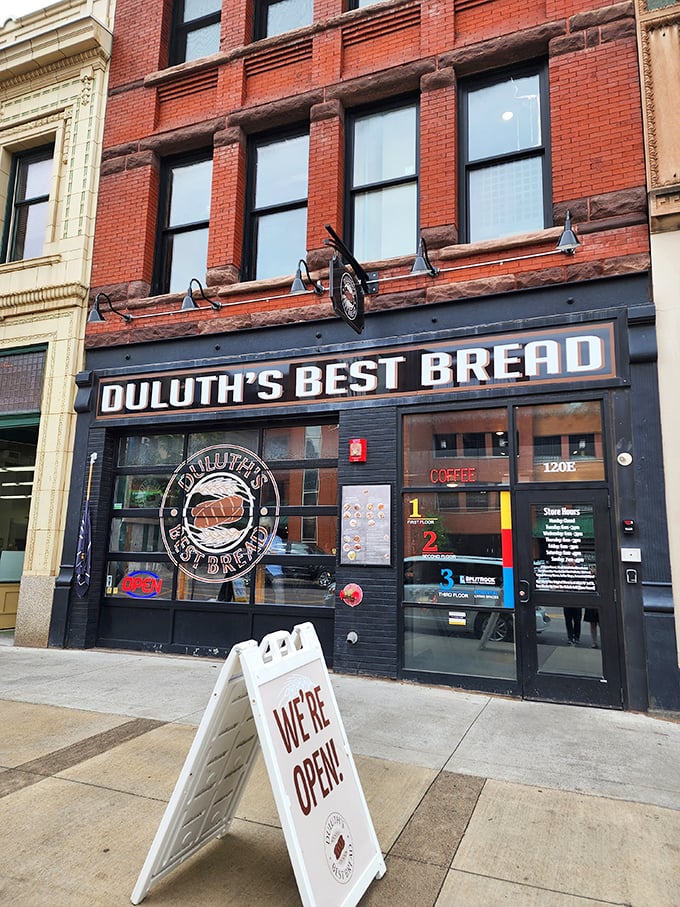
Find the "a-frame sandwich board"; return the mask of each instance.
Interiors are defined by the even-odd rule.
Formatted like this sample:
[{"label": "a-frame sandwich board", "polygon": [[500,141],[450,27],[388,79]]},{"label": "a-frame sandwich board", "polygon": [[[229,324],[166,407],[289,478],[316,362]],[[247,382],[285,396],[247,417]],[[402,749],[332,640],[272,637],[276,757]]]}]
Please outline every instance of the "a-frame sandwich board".
[{"label": "a-frame sandwich board", "polygon": [[131,897],[132,904],[139,904],[152,885],[213,839],[226,834],[261,745],[303,907],[355,907],[373,879],[385,874],[385,865],[358,776],[314,625],[307,623],[266,636],[259,645],[252,640],[235,646],[226,660]]}]

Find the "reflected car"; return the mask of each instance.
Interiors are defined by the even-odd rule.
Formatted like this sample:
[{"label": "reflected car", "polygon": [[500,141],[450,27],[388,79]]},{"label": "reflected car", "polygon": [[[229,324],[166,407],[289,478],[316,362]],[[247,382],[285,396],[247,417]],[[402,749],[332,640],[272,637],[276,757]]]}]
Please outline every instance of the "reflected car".
[{"label": "reflected car", "polygon": [[[403,605],[421,605],[421,612],[413,609],[412,616],[421,631],[443,633],[467,632],[478,638],[482,637],[489,620],[494,619],[488,638],[495,641],[512,641],[514,634],[514,611],[504,607],[503,573],[502,560],[498,558],[461,556],[446,554],[405,558],[404,565]],[[541,633],[551,621],[544,608],[540,607],[536,610],[536,632]]]},{"label": "reflected car", "polygon": [[[311,543],[292,541],[286,541],[276,538],[269,551],[269,555],[280,556],[280,560],[275,563],[265,563],[265,574],[267,585],[271,584],[274,578],[282,576],[285,578],[304,583],[311,583],[319,586],[323,589],[329,589],[334,583],[334,570],[327,564],[311,561],[292,563],[288,563],[288,557],[304,558],[322,555],[328,558],[328,552]],[[251,582],[249,573],[244,579],[247,585]]]}]

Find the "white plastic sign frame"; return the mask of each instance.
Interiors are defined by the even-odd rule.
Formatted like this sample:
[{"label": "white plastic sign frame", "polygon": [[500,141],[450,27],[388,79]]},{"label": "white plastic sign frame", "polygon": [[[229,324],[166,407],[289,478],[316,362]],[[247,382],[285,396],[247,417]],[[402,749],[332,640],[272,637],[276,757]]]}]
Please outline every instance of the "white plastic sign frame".
[{"label": "white plastic sign frame", "polygon": [[227,832],[261,745],[303,907],[355,907],[374,878],[382,878],[386,869],[343,726],[318,638],[311,622],[296,626],[291,633],[279,631],[264,638],[259,646],[252,640],[235,646],[224,665],[131,897],[132,904],[140,904],[150,887],[211,840]]}]

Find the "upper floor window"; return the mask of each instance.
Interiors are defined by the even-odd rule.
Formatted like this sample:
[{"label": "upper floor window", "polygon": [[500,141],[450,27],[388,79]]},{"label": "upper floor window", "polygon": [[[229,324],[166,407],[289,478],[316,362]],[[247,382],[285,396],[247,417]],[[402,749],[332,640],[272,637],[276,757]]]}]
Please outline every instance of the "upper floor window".
[{"label": "upper floor window", "polygon": [[212,160],[209,155],[178,159],[166,163],[162,169],[161,178],[159,229],[156,264],[155,293],[179,292],[186,290],[192,277],[204,280],[207,264],[207,253],[212,175]]},{"label": "upper floor window", "polygon": [[23,153],[16,154],[13,159],[10,180],[3,247],[3,261],[13,261],[38,257],[42,255],[46,237],[50,186],[53,167],[53,146],[49,145]]},{"label": "upper floor window", "polygon": [[254,36],[255,40],[276,35],[312,24],[313,6],[312,0],[257,0],[256,7],[255,32]]},{"label": "upper floor window", "polygon": [[348,204],[352,251],[359,261],[370,261],[410,254],[416,249],[418,218],[418,109],[414,102],[358,115],[352,118],[349,129]]},{"label": "upper floor window", "polygon": [[470,242],[482,241],[542,229],[551,222],[550,170],[548,148],[548,102],[546,69],[541,66],[481,81],[477,79],[462,86],[460,99],[463,206],[466,238]]},{"label": "upper floor window", "polygon": [[193,60],[215,53],[219,50],[221,5],[221,0],[176,0],[174,12],[170,65],[174,65]]},{"label": "upper floor window", "polygon": [[309,135],[307,131],[301,133],[255,141],[250,148],[250,199],[248,226],[248,264],[244,270],[251,279],[265,279],[294,273],[299,260],[306,256]]}]

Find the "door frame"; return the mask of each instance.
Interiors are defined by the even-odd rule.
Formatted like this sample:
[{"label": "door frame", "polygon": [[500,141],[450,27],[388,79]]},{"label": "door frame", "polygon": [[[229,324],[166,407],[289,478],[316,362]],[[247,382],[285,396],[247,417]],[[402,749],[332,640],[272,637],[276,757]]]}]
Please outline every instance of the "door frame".
[{"label": "door frame", "polygon": [[[612,526],[611,497],[608,487],[569,483],[516,486],[512,493],[514,533],[516,601],[515,614],[518,678],[524,699],[549,701],[623,709],[623,679],[620,655],[619,612]],[[533,538],[531,505],[570,504],[580,502],[593,505],[595,553],[597,568],[597,590],[593,592],[536,590],[532,546],[525,541]],[[598,608],[600,620],[600,642],[602,658],[602,676],[598,677],[567,673],[540,673],[539,668],[535,610],[536,606],[588,608]]]}]

